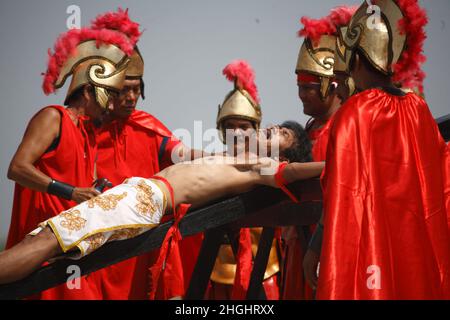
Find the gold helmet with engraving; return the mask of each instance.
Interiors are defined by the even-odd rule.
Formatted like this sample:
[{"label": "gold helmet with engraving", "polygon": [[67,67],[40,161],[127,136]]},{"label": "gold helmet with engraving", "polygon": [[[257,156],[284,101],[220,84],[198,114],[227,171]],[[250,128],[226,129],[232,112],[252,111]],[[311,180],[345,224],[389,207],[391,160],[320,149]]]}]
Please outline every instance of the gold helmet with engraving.
[{"label": "gold helmet with engraving", "polygon": [[110,91],[120,91],[123,86],[124,81],[128,64],[135,45],[127,36],[120,32],[111,30],[96,30],[88,28],[72,29],[60,36],[55,45],[53,54],[50,53],[50,57],[47,71],[44,77],[43,89],[46,94],[52,93],[63,86],[70,76],[71,80],[66,96],[65,103],[66,105],[71,96],[81,87],[88,84],[94,88],[96,101],[103,108],[107,108],[110,95]]},{"label": "gold helmet with engraving", "polygon": [[[109,12],[99,15],[93,20],[91,25],[93,29],[107,29],[121,32],[134,42],[137,42],[142,33],[139,31],[139,24],[130,19],[128,13],[128,9],[124,10],[119,8],[117,12]],[[143,77],[144,73],[144,60],[137,46],[136,45],[131,56],[126,72],[126,79],[137,79],[141,80],[141,94],[143,98],[145,98]]]},{"label": "gold helmet with engraving", "polygon": [[341,74],[346,78],[345,83],[345,84],[347,91],[349,97],[356,93],[356,85],[353,78],[350,76],[347,70],[347,65],[345,59],[345,58],[342,54],[343,51],[344,53],[343,44],[340,36],[339,35],[336,39],[335,61],[334,68],[334,73],[337,77],[340,73]]},{"label": "gold helmet with engraving", "polygon": [[425,75],[421,69],[421,65],[425,60],[422,50],[424,41],[426,37],[424,29],[427,22],[426,12],[419,5],[418,0],[373,0],[364,2],[353,16],[348,26],[340,29],[340,43],[337,47],[345,61],[346,71],[350,72],[351,63],[356,52],[361,53],[374,68],[383,74],[393,76],[393,80],[400,86],[413,87],[423,88],[422,83]]},{"label": "gold helmet with engraving", "polygon": [[227,79],[234,82],[234,90],[227,94],[222,105],[219,105],[216,123],[220,133],[219,135],[223,142],[225,142],[225,137],[223,123],[226,119],[233,118],[248,120],[254,123],[256,131],[259,129],[262,117],[257,88],[254,82],[255,75],[253,70],[247,62],[243,60],[236,60],[229,64],[222,70]]},{"label": "gold helmet with engraving", "polygon": [[356,9],[354,8],[342,6],[333,9],[328,16],[320,19],[312,19],[305,17],[301,17],[301,22],[305,27],[299,31],[299,36],[305,37],[298,56],[296,68],[297,78],[298,82],[319,83],[322,100],[328,96],[334,74],[336,42],[338,32],[338,28],[347,25]]}]

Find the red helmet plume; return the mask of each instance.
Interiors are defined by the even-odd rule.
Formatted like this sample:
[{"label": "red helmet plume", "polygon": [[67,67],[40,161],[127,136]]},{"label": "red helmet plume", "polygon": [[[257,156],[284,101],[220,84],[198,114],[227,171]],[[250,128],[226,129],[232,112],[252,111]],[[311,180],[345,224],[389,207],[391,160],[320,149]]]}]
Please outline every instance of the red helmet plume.
[{"label": "red helmet plume", "polygon": [[397,0],[397,4],[403,13],[404,18],[399,21],[400,30],[407,36],[406,47],[399,60],[393,67],[394,73],[393,80],[402,84],[402,86],[410,88],[418,88],[421,94],[423,92],[423,81],[426,75],[422,69],[422,65],[426,60],[423,50],[424,42],[426,38],[425,27],[428,22],[428,18],[425,10],[420,7],[418,0]]},{"label": "red helmet plume", "polygon": [[309,38],[313,42],[317,42],[321,36],[326,35],[337,35],[338,28],[348,25],[353,15],[356,11],[358,7],[353,7],[341,6],[333,9],[328,16],[320,19],[313,19],[306,17],[302,17],[300,21],[304,27],[298,33],[299,36]]},{"label": "red helmet plume", "polygon": [[244,60],[235,60],[229,64],[223,69],[223,73],[229,81],[235,81],[237,88],[247,91],[254,101],[258,104],[260,103],[259,99],[258,92],[255,82],[255,74],[253,70],[249,64]]},{"label": "red helmet plume", "polygon": [[92,22],[91,27],[96,30],[101,29],[109,29],[119,31],[125,34],[132,42],[137,43],[142,33],[139,29],[140,25],[136,22],[132,21],[129,17],[128,13],[128,9],[124,10],[120,6],[116,12],[109,12],[102,14],[98,15]]}]

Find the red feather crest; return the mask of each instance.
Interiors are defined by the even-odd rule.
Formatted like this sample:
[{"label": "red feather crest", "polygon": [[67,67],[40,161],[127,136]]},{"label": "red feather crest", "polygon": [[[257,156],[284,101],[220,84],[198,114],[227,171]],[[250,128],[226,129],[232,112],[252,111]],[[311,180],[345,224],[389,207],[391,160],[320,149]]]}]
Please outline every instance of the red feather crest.
[{"label": "red feather crest", "polygon": [[403,87],[408,88],[418,88],[421,94],[423,91],[423,81],[426,75],[422,69],[422,65],[427,60],[423,52],[423,48],[426,37],[425,27],[428,22],[428,19],[426,11],[420,7],[418,0],[396,0],[397,3],[403,13],[404,18],[399,21],[400,30],[407,36],[406,44],[406,48],[399,60],[393,67],[394,74],[393,76],[393,80],[402,84]]},{"label": "red feather crest", "polygon": [[117,12],[109,12],[99,15],[93,20],[91,25],[93,29],[109,29],[119,31],[123,33],[129,37],[131,41],[136,43],[139,39],[142,33],[139,29],[139,24],[131,20],[128,15],[128,9],[124,10],[119,7]]},{"label": "red feather crest", "polygon": [[254,101],[258,104],[260,103],[259,99],[258,92],[255,82],[255,74],[253,70],[250,65],[246,61],[242,60],[235,60],[229,64],[223,69],[223,73],[229,81],[234,81],[239,88],[244,90],[248,92]]},{"label": "red feather crest", "polygon": [[93,22],[93,28],[72,29],[67,32],[60,35],[54,45],[53,54],[49,48],[48,52],[49,58],[47,70],[44,75],[43,90],[47,95],[55,91],[54,85],[60,74],[60,70],[68,59],[76,53],[76,47],[82,42],[89,40],[96,40],[98,46],[103,43],[116,45],[130,57],[141,34],[138,24],[130,20],[128,16],[128,10],[123,11],[120,7],[117,12],[111,12],[98,16]]},{"label": "red feather crest", "polygon": [[313,42],[317,42],[321,36],[326,35],[337,35],[338,28],[348,25],[353,15],[357,9],[357,7],[353,7],[341,6],[342,7],[337,7],[332,10],[329,15],[320,19],[313,19],[306,17],[302,17],[300,21],[305,27],[298,32],[298,36],[309,38]]}]

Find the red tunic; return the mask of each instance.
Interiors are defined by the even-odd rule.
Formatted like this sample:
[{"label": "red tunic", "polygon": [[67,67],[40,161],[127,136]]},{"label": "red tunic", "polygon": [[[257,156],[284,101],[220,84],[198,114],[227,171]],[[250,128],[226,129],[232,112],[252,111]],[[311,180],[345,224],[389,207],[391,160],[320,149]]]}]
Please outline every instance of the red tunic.
[{"label": "red tunic", "polygon": [[[283,278],[283,299],[288,300],[309,300],[313,298],[313,293],[311,288],[306,282],[304,278],[303,265],[303,258],[305,253],[301,243],[297,235],[297,231],[295,227],[286,227],[284,230],[284,235],[286,242],[286,244],[284,252],[285,262]],[[312,150],[313,161],[325,161],[328,142],[329,133],[332,121],[331,117],[322,127],[315,129],[308,130],[309,137],[313,145]]]},{"label": "red tunic", "polygon": [[449,299],[449,261],[450,247],[446,205],[450,193],[444,194],[445,178],[444,167],[448,165],[448,149],[439,133],[437,126],[424,100],[411,92],[403,97],[391,95],[378,89],[371,89],[351,97],[336,114],[330,133],[326,170],[323,176],[324,198],[324,235],[317,295],[318,299]]},{"label": "red tunic", "polygon": [[[115,121],[103,127],[97,136],[98,150],[97,172],[99,178],[107,178],[115,185],[122,183],[128,177],[137,176],[147,178],[151,177],[165,167],[172,164],[171,153],[175,146],[180,143],[162,123],[150,114],[137,110],[125,121]],[[126,260],[98,271],[94,275],[101,284],[103,299],[147,299],[149,291],[149,268],[155,261],[157,253],[150,253]]]},{"label": "red tunic", "polygon": [[[56,149],[43,154],[35,164],[35,168],[52,178],[78,187],[91,187],[93,180],[93,166],[95,150],[95,143],[92,137],[87,134],[81,118],[78,127],[74,124],[65,108],[61,106],[48,106],[59,111],[61,115],[60,140]],[[16,183],[15,188],[12,215],[6,248],[10,248],[22,240],[28,233],[36,228],[39,223],[56,215],[76,205],[74,201],[65,200],[56,196],[26,188]],[[63,285],[44,291],[38,296],[42,299],[94,299],[98,297],[96,285],[89,277],[81,277],[80,289],[70,289]]]}]

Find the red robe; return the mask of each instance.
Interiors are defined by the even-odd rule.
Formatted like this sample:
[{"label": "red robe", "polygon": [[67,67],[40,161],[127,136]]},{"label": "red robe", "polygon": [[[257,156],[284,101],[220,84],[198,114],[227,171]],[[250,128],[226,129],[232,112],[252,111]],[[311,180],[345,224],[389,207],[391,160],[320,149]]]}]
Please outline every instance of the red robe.
[{"label": "red robe", "polygon": [[[58,110],[61,114],[61,128],[59,145],[54,150],[44,153],[35,164],[35,168],[52,178],[78,187],[91,187],[93,180],[93,167],[95,151],[95,143],[92,136],[87,134],[81,118],[78,127],[74,124],[65,108],[61,106],[48,106]],[[19,242],[41,222],[50,218],[76,205],[74,201],[65,200],[56,196],[26,188],[16,183],[15,188],[12,215],[6,248],[10,248]],[[95,280],[85,276],[80,279],[80,289],[69,290],[65,284],[56,287],[42,292],[35,298],[46,299],[95,299],[99,297]]]},{"label": "red robe", "polygon": [[[172,164],[171,157],[171,152],[180,142],[158,119],[143,111],[136,110],[126,121],[115,121],[101,128],[97,138],[98,150],[97,172],[99,178],[107,178],[115,185],[122,183],[128,177],[135,176],[149,178],[164,168]],[[157,251],[126,260],[93,273],[101,284],[103,299],[147,299],[149,291],[149,267],[156,261]],[[164,147],[162,140],[166,140]]]},{"label": "red robe", "polygon": [[[303,267],[303,258],[305,254],[297,235],[297,231],[295,227],[286,227],[284,230],[284,236],[286,240],[284,254],[285,261],[283,277],[283,300],[311,300],[313,297],[313,293],[311,287],[305,282]],[[329,135],[329,133],[332,122],[330,118],[322,127],[316,129],[308,130],[309,137],[313,145],[312,151],[313,161],[325,161]]]},{"label": "red robe", "polygon": [[444,194],[445,179],[444,166],[448,166],[448,149],[439,133],[437,126],[424,100],[411,92],[403,97],[391,95],[379,89],[371,89],[351,97],[335,115],[330,134],[329,147],[327,151],[326,170],[323,176],[324,198],[324,234],[317,299],[449,299],[449,261],[450,247],[446,203],[450,194]]}]

